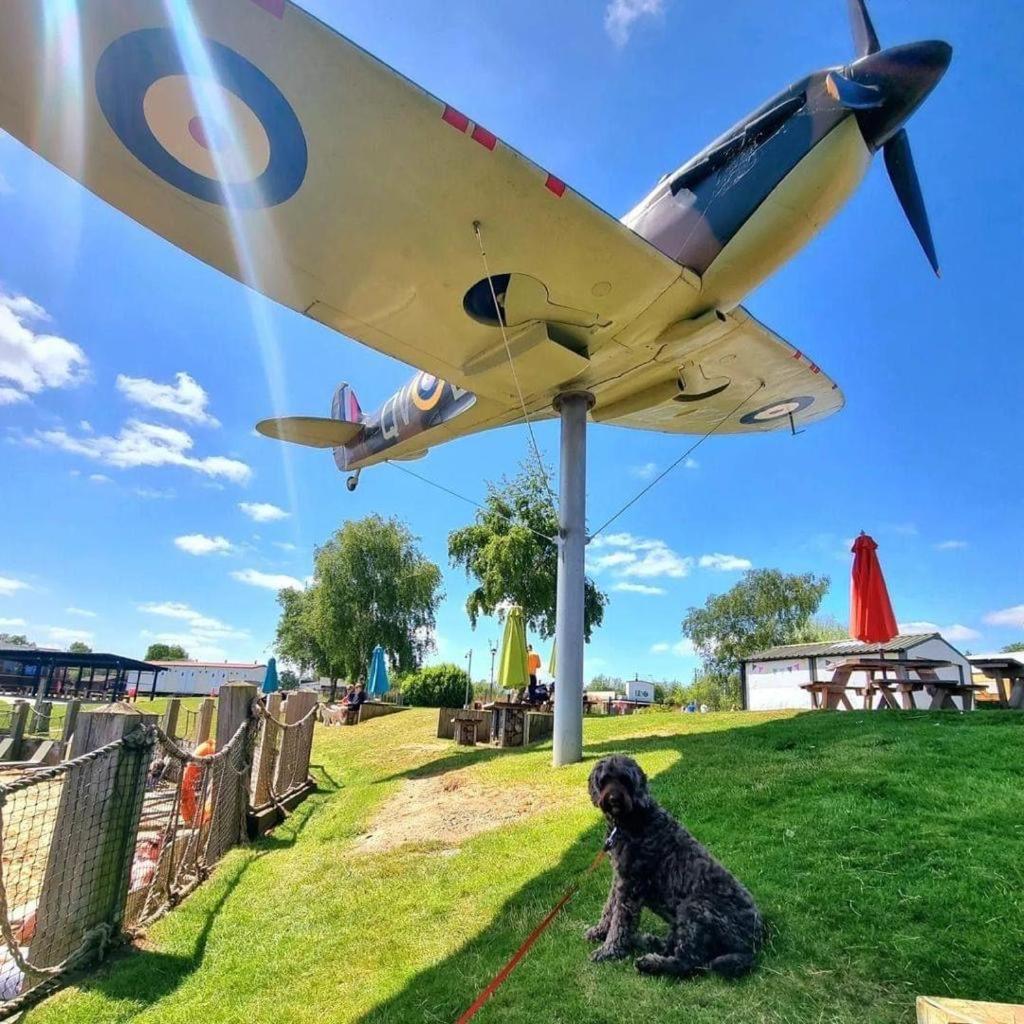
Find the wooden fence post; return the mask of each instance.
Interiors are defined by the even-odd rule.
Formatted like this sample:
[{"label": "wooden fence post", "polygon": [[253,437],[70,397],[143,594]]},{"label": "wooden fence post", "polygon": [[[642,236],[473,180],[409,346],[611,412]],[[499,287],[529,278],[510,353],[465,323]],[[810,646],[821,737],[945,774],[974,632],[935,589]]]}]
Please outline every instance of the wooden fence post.
[{"label": "wooden fence post", "polygon": [[37,928],[28,959],[40,966],[54,966],[78,949],[89,930],[106,924],[118,931],[123,918],[152,748],[140,726],[154,726],[156,719],[127,704],[116,704],[79,714],[71,751],[72,759],[116,741],[127,739],[120,747],[95,760],[67,771],[64,775],[37,912]]},{"label": "wooden fence post", "polygon": [[[217,793],[211,824],[211,833],[207,856],[209,862],[214,863],[229,849],[238,844],[242,839],[243,822],[249,790],[249,771],[235,776],[231,765],[238,763],[236,758],[229,754],[228,763],[223,768],[222,782]],[[257,687],[255,683],[233,682],[224,685],[219,689],[216,740],[217,753],[223,750],[242,724],[251,718],[251,706],[257,695]]]},{"label": "wooden fence post", "polygon": [[[291,789],[305,782],[308,773],[309,739],[296,729],[287,729],[283,732],[275,775],[274,788],[279,797],[283,797]],[[317,703],[318,695],[310,691],[298,690],[290,693],[285,704],[285,724],[290,725],[300,721]],[[301,764],[305,757],[305,766]]]},{"label": "wooden fence post", "polygon": [[16,761],[20,758],[30,705],[25,700],[18,700],[14,702],[11,714],[10,730],[7,738],[0,742],[0,760],[7,761]]},{"label": "wooden fence post", "polygon": [[172,739],[176,738],[180,708],[181,703],[179,698],[171,698],[168,703],[160,724],[165,734]]},{"label": "wooden fence post", "polygon": [[[270,800],[270,786],[276,767],[277,743],[279,728],[272,723],[264,722],[260,735],[256,756],[252,803],[254,808],[263,808]],[[282,695],[278,691],[267,696],[267,712],[274,718],[280,720],[282,700]]]},{"label": "wooden fence post", "polygon": [[70,748],[70,745],[75,732],[81,707],[81,701],[77,699],[73,699],[67,704],[61,739],[62,749],[62,757],[67,759]]},{"label": "wooden fence post", "polygon": [[210,737],[212,730],[213,715],[216,705],[214,698],[207,697],[201,703],[198,714],[196,741],[197,746],[207,741]]}]

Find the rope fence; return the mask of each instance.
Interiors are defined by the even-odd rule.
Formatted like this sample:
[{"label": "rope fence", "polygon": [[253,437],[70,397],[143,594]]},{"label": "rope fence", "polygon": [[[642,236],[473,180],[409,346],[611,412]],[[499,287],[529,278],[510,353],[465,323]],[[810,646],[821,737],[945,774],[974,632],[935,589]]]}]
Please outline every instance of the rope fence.
[{"label": "rope fence", "polygon": [[98,963],[113,944],[135,935],[179,903],[207,879],[226,852],[247,841],[255,819],[268,807],[274,824],[287,814],[284,805],[310,791],[309,764],[317,708],[315,694],[293,694],[282,708],[280,696],[273,695],[266,706],[255,698],[255,687],[242,684],[222,688],[217,737],[198,743],[169,735],[155,717],[121,704],[79,715],[69,760],[42,769],[0,763],[0,1019],[5,1019],[42,999],[64,984],[69,975]]}]

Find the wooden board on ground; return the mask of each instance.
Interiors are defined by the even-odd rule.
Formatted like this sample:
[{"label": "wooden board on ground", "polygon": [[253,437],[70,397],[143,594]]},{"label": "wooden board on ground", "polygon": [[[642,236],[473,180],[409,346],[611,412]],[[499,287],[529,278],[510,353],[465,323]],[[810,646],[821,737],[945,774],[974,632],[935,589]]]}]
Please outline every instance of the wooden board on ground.
[{"label": "wooden board on ground", "polygon": [[1001,1004],[920,996],[917,1000],[917,1016],[918,1024],[1024,1024],[1024,1005],[1014,1004]]}]

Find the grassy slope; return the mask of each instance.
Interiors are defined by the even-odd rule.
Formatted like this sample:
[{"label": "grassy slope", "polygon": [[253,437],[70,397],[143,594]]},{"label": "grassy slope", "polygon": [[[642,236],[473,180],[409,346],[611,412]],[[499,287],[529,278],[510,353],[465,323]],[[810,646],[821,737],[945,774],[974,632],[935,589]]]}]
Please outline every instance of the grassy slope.
[{"label": "grassy slope", "polygon": [[[603,865],[476,1021],[553,1022],[872,1022],[909,1021],[918,992],[1017,1002],[1022,993],[1019,952],[1024,946],[1023,716],[981,711],[971,716],[906,714],[648,716],[587,722],[587,758],[626,749],[642,760],[657,796],[749,884],[771,922],[773,938],[757,974],[737,984],[705,979],[680,984],[639,978],[629,964],[591,966],[580,933],[599,914],[609,874]],[[584,793],[589,763],[552,773],[547,749],[505,754],[432,746],[433,712],[414,711],[348,729],[320,730],[314,752],[325,789],[262,845],[232,853],[207,885],[152,930],[148,951],[123,956],[78,990],[66,992],[29,1015],[27,1024],[235,1024],[452,1022],[592,857],[604,833]],[[469,766],[482,777],[565,791],[574,801],[567,807],[470,840],[452,857],[429,845],[370,856],[352,855],[349,844],[406,776]]]}]

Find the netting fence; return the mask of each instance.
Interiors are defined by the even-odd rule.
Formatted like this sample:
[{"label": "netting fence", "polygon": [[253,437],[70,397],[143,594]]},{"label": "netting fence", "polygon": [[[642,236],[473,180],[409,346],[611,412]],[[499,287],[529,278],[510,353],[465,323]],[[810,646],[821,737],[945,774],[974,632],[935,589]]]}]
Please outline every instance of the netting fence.
[{"label": "netting fence", "polygon": [[211,740],[198,745],[177,740],[140,712],[83,713],[71,751],[88,751],[52,767],[32,770],[0,768],[0,1020],[51,994],[72,973],[100,961],[113,943],[135,934],[177,904],[205,880],[228,849],[246,842],[261,800],[281,817],[287,804],[310,790],[309,763],[315,714],[315,695],[311,699],[289,700],[281,711],[279,700],[242,704],[241,722],[219,750]]}]

